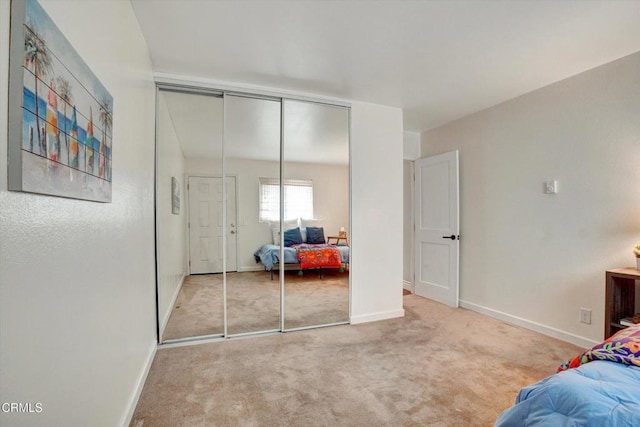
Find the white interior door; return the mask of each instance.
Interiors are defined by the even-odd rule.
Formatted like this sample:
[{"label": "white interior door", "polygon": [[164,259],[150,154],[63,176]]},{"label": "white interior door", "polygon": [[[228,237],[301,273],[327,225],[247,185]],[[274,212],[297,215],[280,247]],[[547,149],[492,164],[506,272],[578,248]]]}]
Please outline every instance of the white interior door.
[{"label": "white interior door", "polygon": [[[224,202],[223,179],[219,177],[189,177],[188,184],[189,210],[189,258],[190,274],[218,273],[223,271],[224,247],[224,235],[225,231],[223,214]],[[227,271],[237,271],[236,249],[237,245],[236,196],[235,177],[226,177],[227,189]]]},{"label": "white interior door", "polygon": [[237,218],[236,177],[232,176],[227,176],[225,179],[226,184],[227,206],[227,230],[227,258],[226,271],[229,272],[237,271],[237,243],[238,235]]},{"label": "white interior door", "polygon": [[418,160],[415,163],[415,294],[455,307],[458,306],[459,252],[459,195],[458,150]]}]

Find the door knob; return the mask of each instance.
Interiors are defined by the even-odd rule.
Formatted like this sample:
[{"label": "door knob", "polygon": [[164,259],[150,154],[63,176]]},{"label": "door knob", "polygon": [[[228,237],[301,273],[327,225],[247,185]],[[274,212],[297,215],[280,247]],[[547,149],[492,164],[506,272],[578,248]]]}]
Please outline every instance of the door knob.
[{"label": "door knob", "polygon": [[230,234],[235,234],[235,232],[236,231],[232,230],[231,229]]},{"label": "door knob", "polygon": [[452,235],[448,236],[444,236],[441,238],[446,239],[456,240],[456,236],[455,235]]},{"label": "door knob", "polygon": [[230,224],[230,227],[235,227],[235,224]]}]

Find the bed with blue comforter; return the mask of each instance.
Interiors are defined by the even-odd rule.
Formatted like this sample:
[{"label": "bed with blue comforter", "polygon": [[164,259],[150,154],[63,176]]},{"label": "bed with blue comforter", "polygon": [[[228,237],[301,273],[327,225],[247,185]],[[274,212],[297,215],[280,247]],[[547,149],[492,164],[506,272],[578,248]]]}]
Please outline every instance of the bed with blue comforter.
[{"label": "bed with blue comforter", "polygon": [[495,423],[496,427],[546,426],[623,427],[640,426],[640,325],[620,331],[610,338],[586,351],[560,367],[558,373],[520,390],[515,405],[501,414]]},{"label": "bed with blue comforter", "polygon": [[[254,254],[254,258],[257,262],[261,262],[264,266],[266,270],[271,272],[273,278],[273,271],[279,269],[280,253],[280,246],[272,244],[265,244],[258,249]],[[300,267],[297,251],[299,251],[294,247],[284,247],[284,259],[285,269],[299,269]],[[336,248],[340,251],[340,259],[341,263],[347,266],[349,262],[349,246],[343,246],[327,245],[327,247]]]}]

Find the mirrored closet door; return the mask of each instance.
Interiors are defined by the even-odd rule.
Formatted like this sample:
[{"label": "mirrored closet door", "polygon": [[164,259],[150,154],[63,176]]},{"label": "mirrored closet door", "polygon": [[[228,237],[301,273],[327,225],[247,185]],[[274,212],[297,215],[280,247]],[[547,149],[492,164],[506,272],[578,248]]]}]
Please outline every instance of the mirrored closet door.
[{"label": "mirrored closet door", "polygon": [[[278,199],[279,188],[264,188],[265,179],[278,178],[280,173],[281,99],[261,98],[225,94],[225,134],[225,177],[237,177],[238,189],[238,215],[230,233],[236,232],[235,237],[237,252],[238,268],[226,274],[227,322],[227,334],[231,336],[250,333],[277,331],[281,330],[281,284],[278,276],[270,271],[278,268],[280,213]],[[256,252],[263,256],[264,263],[256,263]]]},{"label": "mirrored closet door", "polygon": [[157,302],[160,342],[205,336],[224,336],[224,311],[223,274],[225,270],[223,245],[225,230],[223,219],[224,195],[222,182],[223,114],[223,101],[222,94],[159,89],[157,99],[156,150],[156,210]]},{"label": "mirrored closet door", "polygon": [[229,337],[347,323],[349,319],[349,268],[350,264],[349,217],[349,109],[344,107],[281,98],[159,84],[157,101],[156,162],[156,233],[158,329],[160,342],[166,343],[197,338]]},{"label": "mirrored closet door", "polygon": [[284,329],[288,330],[349,322],[349,266],[350,250],[348,234],[349,228],[349,109],[323,104],[285,99],[284,104],[283,173],[285,220],[298,219],[297,230],[285,230],[285,250],[294,249],[298,265],[284,276]]}]

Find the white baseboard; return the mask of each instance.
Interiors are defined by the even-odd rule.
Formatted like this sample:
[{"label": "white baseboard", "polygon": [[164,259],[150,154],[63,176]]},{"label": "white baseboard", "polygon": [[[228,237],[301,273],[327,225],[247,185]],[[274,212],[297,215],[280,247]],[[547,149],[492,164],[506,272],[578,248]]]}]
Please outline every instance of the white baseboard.
[{"label": "white baseboard", "polygon": [[459,303],[460,307],[467,309],[519,326],[538,332],[544,335],[562,340],[584,348],[588,348],[598,343],[598,341],[596,341],[532,321],[516,316],[486,307],[466,301],[460,300]]},{"label": "white baseboard", "polygon": [[403,280],[403,288],[411,292],[411,293],[415,293],[413,283],[409,281]]},{"label": "white baseboard", "polygon": [[262,271],[266,271],[264,267],[265,266],[259,265],[255,266],[248,266],[250,267],[245,266],[238,268],[238,272],[249,272]]},{"label": "white baseboard", "polygon": [[400,317],[404,317],[405,313],[404,309],[400,309],[398,310],[383,312],[374,313],[356,316],[352,316],[350,320],[350,324],[355,324],[366,323],[381,320],[383,320]]},{"label": "white baseboard", "polygon": [[156,353],[157,347],[157,343],[154,341],[149,351],[145,365],[142,371],[138,377],[135,389],[129,400],[129,406],[127,411],[124,416],[120,425],[124,427],[129,426],[131,422],[140,397]]},{"label": "white baseboard", "polygon": [[160,329],[160,334],[161,338],[166,327],[170,317],[172,311],[175,306],[178,296],[182,288],[184,281],[186,277],[186,274],[183,274],[180,280],[180,282],[175,291],[170,303],[168,312],[164,314],[164,317]]}]

